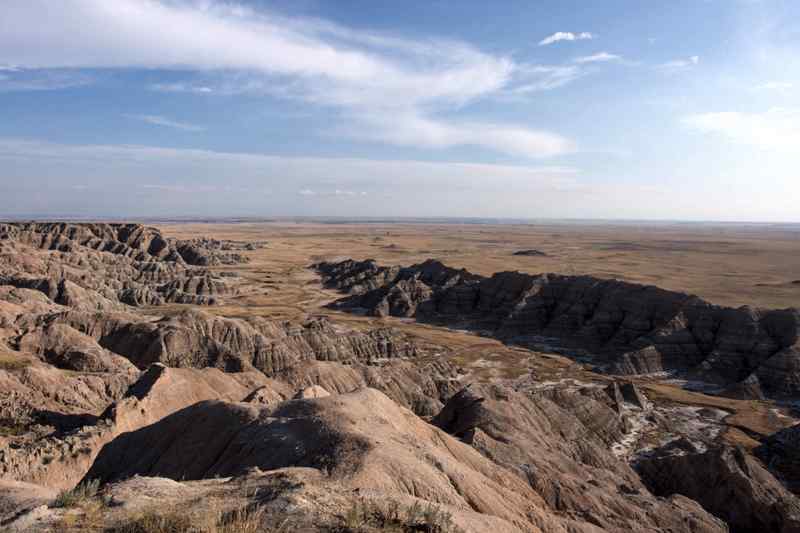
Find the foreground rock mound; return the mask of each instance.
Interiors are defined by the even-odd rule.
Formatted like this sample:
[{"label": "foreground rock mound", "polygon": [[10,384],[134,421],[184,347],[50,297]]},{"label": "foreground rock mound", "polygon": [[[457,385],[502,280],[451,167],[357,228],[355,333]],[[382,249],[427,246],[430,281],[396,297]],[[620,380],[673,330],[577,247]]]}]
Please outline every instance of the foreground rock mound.
[{"label": "foreground rock mound", "polygon": [[757,460],[739,448],[721,447],[699,454],[677,453],[641,461],[637,467],[646,483],[656,495],[682,494],[699,502],[705,509],[726,521],[734,533],[759,532],[786,533],[800,531],[800,501],[783,487]]},{"label": "foreground rock mound", "polygon": [[[597,518],[590,513],[558,513],[522,477],[516,476],[463,443],[429,425],[376,390],[366,389],[354,393],[311,400],[296,400],[269,406],[205,401],[173,414],[153,425],[120,436],[104,447],[85,479],[122,480],[135,475],[159,476],[179,480],[188,480],[243,475],[256,469],[263,471],[310,468],[326,472],[326,482],[337,487],[340,494],[356,493],[380,501],[407,501],[414,499],[434,503],[451,513],[454,524],[463,531],[598,531]],[[644,530],[641,513],[648,505],[667,505],[674,518],[665,518],[676,531],[725,531],[725,527],[687,499],[678,498],[667,504],[645,495],[640,507],[632,503],[627,518],[619,516],[614,530]]]},{"label": "foreground rock mound", "polygon": [[743,307],[736,309],[717,306],[690,295],[622,281],[552,274],[533,275],[516,272],[501,272],[487,278],[451,268],[433,260],[408,267],[383,267],[370,260],[361,262],[348,260],[338,263],[320,263],[315,265],[326,285],[351,294],[332,305],[345,309],[362,309],[375,316],[391,315],[480,330],[505,341],[548,350],[590,352],[598,363],[617,373],[634,374],[677,371],[721,385],[730,385],[756,377],[766,394],[791,396],[800,393],[800,313],[797,309],[765,310]]},{"label": "foreground rock mound", "polygon": [[[270,387],[286,398],[290,393],[289,387],[269,379],[259,372],[227,374],[215,369],[172,369],[159,365],[153,365],[114,403],[97,416],[82,419],[83,424],[36,439],[4,442],[0,437],[0,478],[30,482],[54,488],[68,488],[74,486],[86,472],[102,446],[121,433],[135,430],[155,422],[176,411],[203,400],[218,399],[240,401],[257,387]],[[66,394],[75,394],[67,389]]]},{"label": "foreground rock mound", "polygon": [[609,451],[612,443],[622,439],[625,432],[624,423],[604,402],[605,393],[600,389],[596,399],[589,395],[557,388],[538,394],[524,394],[499,385],[472,385],[456,394],[432,422],[438,426],[469,444],[486,457],[507,468],[532,488],[554,512],[586,520],[605,530],[622,530],[632,526],[632,519],[636,516],[636,527],[646,530],[662,530],[683,531],[689,523],[698,530],[713,528],[695,504],[684,498],[665,500],[653,497],[641,483],[633,471]]}]

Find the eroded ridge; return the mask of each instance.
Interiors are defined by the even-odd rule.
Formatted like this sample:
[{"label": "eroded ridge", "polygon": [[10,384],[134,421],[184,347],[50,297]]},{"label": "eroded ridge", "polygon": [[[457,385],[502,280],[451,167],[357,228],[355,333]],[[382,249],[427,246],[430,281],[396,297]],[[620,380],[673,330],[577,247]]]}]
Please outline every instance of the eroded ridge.
[{"label": "eroded ridge", "polygon": [[715,305],[691,295],[623,281],[582,276],[504,272],[485,277],[448,267],[433,259],[409,267],[381,266],[373,261],[347,261],[315,264],[326,285],[349,294],[331,305],[337,309],[360,310],[374,316],[414,317],[418,320],[481,331],[508,342],[580,356],[589,355],[596,365],[616,374],[675,373],[722,387],[738,386],[734,391],[757,389],[774,396],[793,396],[800,393],[800,313],[797,309],[765,310],[749,307],[731,308]]}]

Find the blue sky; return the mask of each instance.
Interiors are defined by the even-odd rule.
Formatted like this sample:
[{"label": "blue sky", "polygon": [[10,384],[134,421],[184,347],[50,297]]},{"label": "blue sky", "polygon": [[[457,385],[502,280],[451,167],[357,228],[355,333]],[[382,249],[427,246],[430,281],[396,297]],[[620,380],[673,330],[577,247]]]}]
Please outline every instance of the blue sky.
[{"label": "blue sky", "polygon": [[800,221],[800,3],[792,0],[603,0],[403,2],[296,0],[4,0],[0,5],[0,214],[55,216],[265,216],[288,215],[539,217],[768,221]]}]

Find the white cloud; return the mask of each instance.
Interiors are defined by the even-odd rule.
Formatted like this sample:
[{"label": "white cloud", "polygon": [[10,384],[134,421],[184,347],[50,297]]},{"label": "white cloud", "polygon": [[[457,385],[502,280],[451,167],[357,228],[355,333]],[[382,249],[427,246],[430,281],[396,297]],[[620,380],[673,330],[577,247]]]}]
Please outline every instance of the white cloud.
[{"label": "white cloud", "polygon": [[187,123],[175,121],[166,117],[155,115],[137,115],[125,115],[126,117],[148,123],[153,125],[162,126],[185,131],[195,132],[204,131],[205,127]]},{"label": "white cloud", "polygon": [[560,41],[590,40],[594,38],[593,34],[589,32],[571,33],[573,32],[563,32],[559,31],[543,39],[539,42],[539,46],[545,46],[553,44]]},{"label": "white cloud", "polygon": [[508,90],[509,93],[518,95],[554,89],[564,86],[582,77],[585,73],[576,65],[558,66],[535,65],[528,65],[517,68],[518,76],[518,84]]},{"label": "white cloud", "polygon": [[[672,178],[668,169],[648,181],[624,178],[610,179],[594,174],[586,176],[576,168],[550,165],[514,165],[324,157],[290,157],[125,145],[69,145],[27,140],[0,138],[0,163],[4,178],[0,180],[0,210],[5,216],[90,217],[194,217],[308,215],[365,216],[369,217],[414,216],[641,218],[799,221],[796,200],[800,195],[795,169],[797,156],[787,150],[788,160],[773,164],[778,158],[767,152],[758,162],[759,170],[744,169],[738,177],[722,169],[719,175],[704,173]],[[717,201],[698,203],[684,194],[688,188]],[[302,199],[297,193],[304,188],[321,194]],[[352,196],[341,195],[345,191],[360,193]],[[342,201],[333,201],[337,189]]]},{"label": "white cloud", "polygon": [[408,113],[397,116],[378,114],[365,114],[358,117],[355,128],[347,133],[352,136],[366,141],[377,140],[401,146],[423,145],[438,148],[448,148],[465,145],[481,147],[514,155],[530,158],[551,157],[576,150],[574,144],[566,138],[549,132],[503,124],[445,121]]},{"label": "white cloud", "polygon": [[622,59],[622,57],[618,55],[607,53],[609,52],[600,52],[595,54],[587,56],[577,57],[573,61],[580,64],[587,63],[601,62],[618,61]]},{"label": "white cloud", "polygon": [[81,87],[91,84],[94,80],[92,76],[79,72],[68,70],[29,70],[13,67],[8,67],[0,70],[3,74],[0,80],[0,92],[23,91],[44,91],[69,89]]},{"label": "white cloud", "polygon": [[368,193],[364,191],[359,191],[336,189],[328,191],[319,191],[306,188],[298,191],[297,194],[301,196],[312,197],[328,197],[351,198],[367,196]]},{"label": "white cloud", "polygon": [[662,70],[669,71],[676,71],[681,70],[698,65],[700,62],[700,56],[695,55],[687,58],[673,60],[663,63],[659,66]]},{"label": "white cloud", "polygon": [[187,194],[192,194],[196,193],[203,194],[222,191],[226,189],[223,187],[219,187],[215,185],[174,184],[143,184],[136,187],[146,190],[153,190],[166,193]]},{"label": "white cloud", "polygon": [[184,83],[170,83],[162,84],[151,84],[149,87],[150,90],[158,92],[175,93],[186,93],[205,94],[209,94],[214,92],[212,88],[204,85],[195,85]]},{"label": "white cloud", "polygon": [[[525,166],[403,160],[375,160],[359,158],[293,157],[128,145],[71,145],[0,137],[0,160],[16,161],[15,168],[32,167],[55,162],[63,168],[74,165],[80,178],[94,176],[103,181],[115,180],[128,188],[132,176],[145,173],[154,178],[145,182],[148,188],[186,186],[181,181],[183,175],[194,175],[194,181],[210,180],[209,187],[219,182],[220,177],[257,183],[263,185],[269,182],[277,188],[288,187],[297,194],[312,195],[324,190],[345,192],[349,191],[368,192],[368,187],[342,187],[347,184],[374,185],[387,182],[422,184],[429,186],[470,183],[478,187],[493,183],[501,185],[516,181],[543,188],[562,187],[572,183],[576,171],[573,167],[551,166]],[[295,189],[298,179],[308,184],[300,190]],[[46,172],[34,173],[46,179]]]},{"label": "white cloud", "polygon": [[[551,79],[527,82],[530,72],[506,56],[489,54],[463,42],[436,38],[411,40],[351,29],[314,19],[283,17],[220,0],[190,1],[186,0],[4,0],[0,28],[0,63],[20,65],[28,69],[140,68],[176,70],[220,79],[219,84],[179,82],[150,85],[151,91],[232,94],[244,91],[258,91],[342,110],[342,120],[363,125],[362,115],[384,114],[399,117],[408,124],[426,116],[440,115],[481,98],[502,94],[515,87],[554,87],[567,82],[571,76],[554,72]],[[539,137],[541,132],[513,126],[492,126],[493,131],[513,131],[513,139]],[[424,142],[432,136],[424,133],[413,145],[430,148],[451,143]],[[451,139],[463,138],[471,145],[476,133],[471,130],[447,136]],[[558,39],[590,39],[589,33],[559,35]],[[41,13],[48,13],[47,25],[42,23]],[[537,151],[513,149],[516,153]]]},{"label": "white cloud", "polygon": [[758,90],[788,90],[793,88],[795,84],[788,82],[768,82],[756,86],[755,89]]},{"label": "white cloud", "polygon": [[698,114],[685,117],[682,122],[688,127],[702,133],[718,135],[731,141],[770,150],[783,150],[797,154],[800,149],[800,109],[773,108],[765,112],[759,113],[733,112],[719,112]]},{"label": "white cloud", "polygon": [[[375,98],[382,92],[385,99],[400,98],[422,102],[436,101],[463,102],[496,90],[507,81],[514,67],[509,59],[488,55],[462,43],[440,40],[421,42],[385,38],[307,19],[288,19],[222,2],[108,0],[5,0],[0,21],[0,61],[32,68],[115,68],[134,67],[213,71],[223,69],[260,72],[268,75],[293,77],[298,89],[318,95],[331,88],[334,100],[351,100],[359,95]],[[48,24],[41,24],[42,12],[48,12]]]}]

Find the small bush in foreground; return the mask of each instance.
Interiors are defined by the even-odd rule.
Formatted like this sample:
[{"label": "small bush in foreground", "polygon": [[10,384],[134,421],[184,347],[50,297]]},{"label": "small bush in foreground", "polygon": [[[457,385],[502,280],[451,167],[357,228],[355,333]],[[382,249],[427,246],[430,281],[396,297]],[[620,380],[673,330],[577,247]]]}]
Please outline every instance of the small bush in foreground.
[{"label": "small bush in foreground", "polygon": [[107,530],[108,533],[202,533],[203,530],[193,525],[193,521],[188,515],[179,513],[172,511],[162,513],[155,510],[151,509],[122,523]]},{"label": "small bush in foreground", "polygon": [[92,480],[85,483],[81,483],[72,489],[66,490],[62,490],[57,496],[53,503],[52,507],[65,508],[71,508],[85,503],[97,497],[100,484],[99,480]]},{"label": "small bush in foreground", "polygon": [[201,515],[194,515],[172,509],[165,510],[151,509],[122,522],[107,530],[107,533],[257,533],[265,531],[261,526],[264,513],[263,509],[248,507],[225,512],[218,512],[211,510]]},{"label": "small bush in foreground", "polygon": [[406,533],[458,533],[453,523],[451,515],[432,504],[423,505],[416,503],[406,508],[402,508],[395,502],[384,506],[361,499],[356,501],[350,509],[341,518],[341,524],[332,530],[337,533],[362,533],[383,532]]}]

